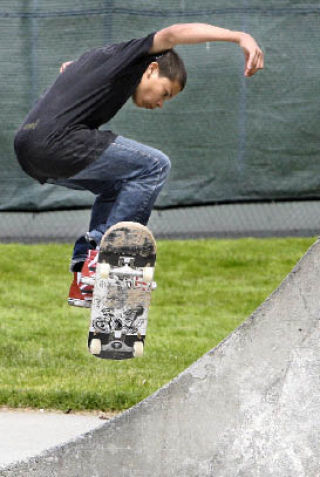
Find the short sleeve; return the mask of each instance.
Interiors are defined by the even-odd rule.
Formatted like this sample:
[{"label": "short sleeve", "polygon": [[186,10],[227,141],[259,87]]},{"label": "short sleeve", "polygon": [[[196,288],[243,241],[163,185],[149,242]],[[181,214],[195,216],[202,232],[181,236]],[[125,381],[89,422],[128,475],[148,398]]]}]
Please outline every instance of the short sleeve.
[{"label": "short sleeve", "polygon": [[100,51],[104,53],[106,60],[106,65],[110,72],[110,67],[113,71],[114,77],[127,70],[138,61],[148,57],[153,58],[153,55],[149,53],[153,43],[155,31],[147,36],[139,39],[133,39],[127,42],[124,42],[103,47]]}]

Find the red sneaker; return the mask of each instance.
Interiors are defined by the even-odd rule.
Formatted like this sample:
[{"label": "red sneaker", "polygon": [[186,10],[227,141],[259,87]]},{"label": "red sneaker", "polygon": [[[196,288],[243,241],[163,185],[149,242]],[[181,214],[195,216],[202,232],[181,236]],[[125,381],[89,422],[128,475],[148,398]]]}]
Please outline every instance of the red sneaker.
[{"label": "red sneaker", "polygon": [[91,308],[92,296],[92,291],[93,287],[90,287],[86,285],[82,285],[80,281],[81,281],[81,272],[74,272],[74,278],[70,288],[68,300],[68,304],[72,306],[84,307]]},{"label": "red sneaker", "polygon": [[98,258],[98,254],[99,250],[97,249],[93,249],[95,250],[89,250],[88,253],[87,257],[83,265],[81,272],[81,286],[80,284],[81,291],[85,291],[82,284],[84,284],[85,287],[91,286],[91,291],[93,290],[94,278],[95,280],[96,267]]},{"label": "red sneaker", "polygon": [[98,256],[98,249],[94,250],[89,250],[88,255],[83,265],[81,272],[74,272],[74,278],[70,288],[68,301],[69,305],[83,307],[91,307],[92,298],[94,281],[95,277],[96,267]]}]

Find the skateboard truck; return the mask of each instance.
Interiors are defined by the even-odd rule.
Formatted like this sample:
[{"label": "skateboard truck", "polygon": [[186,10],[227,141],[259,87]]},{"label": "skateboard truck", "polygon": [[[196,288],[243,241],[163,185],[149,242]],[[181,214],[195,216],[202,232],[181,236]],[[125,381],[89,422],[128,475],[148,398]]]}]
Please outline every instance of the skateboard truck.
[{"label": "skateboard truck", "polygon": [[[120,278],[131,277],[142,277],[143,281],[148,283],[152,282],[154,273],[154,267],[144,267],[140,270],[135,269],[131,267],[131,260],[128,256],[128,261],[121,262],[125,264],[118,267],[112,267],[107,263],[98,263],[97,266],[96,272],[100,278],[108,279],[110,275],[115,275]],[[80,281],[84,284],[92,286],[95,284],[95,278],[91,277],[82,277]]]},{"label": "skateboard truck", "polygon": [[153,277],[154,273],[154,267],[150,267],[146,266],[139,270],[131,267],[132,262],[126,261],[122,266],[116,267],[112,267],[107,263],[103,263],[97,264],[97,273],[99,273],[101,278],[109,278],[110,275],[115,275],[120,278],[129,277],[140,277],[146,282],[152,282]]}]

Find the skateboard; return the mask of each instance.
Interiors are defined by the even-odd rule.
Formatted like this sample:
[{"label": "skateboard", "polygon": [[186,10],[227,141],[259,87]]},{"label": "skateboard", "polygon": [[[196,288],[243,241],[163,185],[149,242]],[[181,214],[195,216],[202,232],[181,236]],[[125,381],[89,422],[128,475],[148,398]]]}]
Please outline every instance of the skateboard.
[{"label": "skateboard", "polygon": [[157,286],[153,280],[156,258],[156,242],[151,232],[146,226],[133,222],[120,222],[107,230],[102,239],[98,256],[92,302],[88,342],[89,353],[103,359],[120,360],[143,356],[148,319],[148,313],[152,291]]}]

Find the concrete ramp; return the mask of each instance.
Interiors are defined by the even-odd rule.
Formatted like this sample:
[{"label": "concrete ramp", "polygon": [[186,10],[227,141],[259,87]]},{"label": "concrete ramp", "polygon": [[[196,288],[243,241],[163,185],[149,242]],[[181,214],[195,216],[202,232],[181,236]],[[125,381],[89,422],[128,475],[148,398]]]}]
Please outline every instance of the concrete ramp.
[{"label": "concrete ramp", "polygon": [[[226,339],[166,386],[133,408],[84,436],[3,472],[2,476],[65,477],[229,477],[320,477],[320,471],[320,259],[320,242],[318,241],[306,254],[280,286],[251,317]],[[186,346],[193,346],[191,337]]]}]

